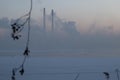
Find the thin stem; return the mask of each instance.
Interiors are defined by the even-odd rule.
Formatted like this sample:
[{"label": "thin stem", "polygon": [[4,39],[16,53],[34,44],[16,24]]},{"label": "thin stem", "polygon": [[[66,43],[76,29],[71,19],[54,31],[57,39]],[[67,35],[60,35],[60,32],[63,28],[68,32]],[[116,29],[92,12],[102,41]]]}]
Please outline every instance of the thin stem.
[{"label": "thin stem", "polygon": [[28,22],[28,35],[26,47],[30,46],[29,45],[30,37],[30,32],[31,26],[30,21],[31,23],[31,17],[32,5],[32,0],[31,1],[31,5],[29,13]]},{"label": "thin stem", "polygon": [[77,80],[79,77],[79,73],[78,73],[74,80]]}]

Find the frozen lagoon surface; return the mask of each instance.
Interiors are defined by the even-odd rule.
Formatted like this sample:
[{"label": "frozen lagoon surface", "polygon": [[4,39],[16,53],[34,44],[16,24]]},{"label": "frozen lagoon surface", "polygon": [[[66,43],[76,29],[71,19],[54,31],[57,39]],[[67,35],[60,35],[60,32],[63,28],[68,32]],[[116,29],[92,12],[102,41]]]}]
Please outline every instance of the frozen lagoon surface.
[{"label": "frozen lagoon surface", "polygon": [[[76,77],[79,73],[79,78],[78,76],[77,80],[106,80],[106,78],[103,72],[109,72],[110,74],[110,80],[117,80],[117,75],[115,71],[115,69],[119,69],[120,67],[120,58],[118,57],[72,57],[52,56],[29,56],[27,59],[27,60],[24,67],[25,67],[25,74],[22,76],[19,74],[16,75],[16,80],[75,80]],[[23,57],[21,56],[0,56],[0,80],[11,80],[12,68],[16,67],[20,65],[23,59]]]}]

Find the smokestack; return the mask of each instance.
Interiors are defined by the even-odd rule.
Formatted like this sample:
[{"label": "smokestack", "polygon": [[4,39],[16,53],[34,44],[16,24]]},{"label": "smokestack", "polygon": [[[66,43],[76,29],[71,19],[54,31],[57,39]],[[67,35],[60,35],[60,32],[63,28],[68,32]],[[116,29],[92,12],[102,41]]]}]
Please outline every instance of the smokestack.
[{"label": "smokestack", "polygon": [[43,29],[45,33],[46,30],[46,11],[44,7],[43,12]]},{"label": "smokestack", "polygon": [[52,26],[52,32],[54,32],[54,10],[52,9],[51,13],[52,19],[52,23],[51,28]]}]

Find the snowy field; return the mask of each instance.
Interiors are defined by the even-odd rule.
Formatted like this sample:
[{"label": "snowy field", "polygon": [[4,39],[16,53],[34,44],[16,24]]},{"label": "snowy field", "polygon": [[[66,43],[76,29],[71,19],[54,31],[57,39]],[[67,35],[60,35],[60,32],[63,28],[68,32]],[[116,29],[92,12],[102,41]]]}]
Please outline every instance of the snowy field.
[{"label": "snowy field", "polygon": [[[117,80],[117,76],[115,70],[120,68],[120,58],[110,57],[103,57],[105,58],[100,57],[94,58],[96,57],[91,58],[93,57],[65,57],[59,56],[61,57],[56,56],[50,57],[52,56],[41,56],[43,57],[37,56],[32,56],[28,57],[26,62],[25,65],[25,74],[22,76],[19,75],[21,74],[17,74],[16,79],[17,80],[76,80],[76,76],[79,75],[77,79],[78,80],[106,80],[106,78],[103,72],[108,72],[110,75],[110,80]],[[21,56],[0,56],[0,80],[11,80],[12,68],[16,67],[20,65],[23,59],[23,57]]]}]

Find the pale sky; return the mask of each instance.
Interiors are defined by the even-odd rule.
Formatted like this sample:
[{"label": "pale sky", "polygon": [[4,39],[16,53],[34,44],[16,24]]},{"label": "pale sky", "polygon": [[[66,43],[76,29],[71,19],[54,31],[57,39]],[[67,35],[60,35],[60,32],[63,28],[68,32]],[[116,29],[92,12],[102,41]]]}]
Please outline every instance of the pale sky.
[{"label": "pale sky", "polygon": [[[43,8],[46,8],[47,14],[49,14],[51,13],[51,9],[55,9],[54,10],[59,17],[66,20],[72,20],[77,22],[78,28],[79,29],[83,29],[83,30],[87,29],[89,25],[93,24],[94,22],[98,25],[102,27],[103,26],[114,26],[115,31],[118,31],[119,33],[120,27],[119,29],[120,13],[120,7],[119,2],[120,4],[120,0],[33,0],[33,8],[32,17],[35,18],[40,19],[38,18],[42,17],[42,12]],[[30,0],[0,0],[0,18],[3,17],[15,18],[20,16],[27,12],[29,9],[30,4]],[[80,27],[80,26],[84,26],[85,27]]]}]

